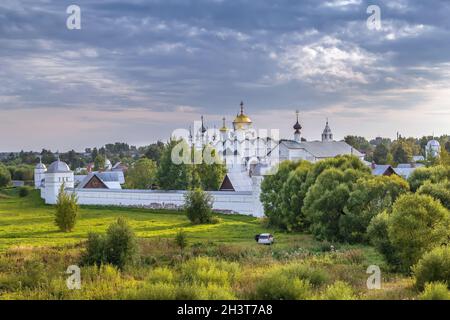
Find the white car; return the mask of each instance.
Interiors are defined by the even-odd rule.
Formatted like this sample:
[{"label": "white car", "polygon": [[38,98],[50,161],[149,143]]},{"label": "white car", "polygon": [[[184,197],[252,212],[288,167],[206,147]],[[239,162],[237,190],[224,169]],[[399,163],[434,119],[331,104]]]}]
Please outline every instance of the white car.
[{"label": "white car", "polygon": [[258,244],[271,245],[274,243],[274,239],[273,235],[268,233],[263,233],[265,234],[260,234],[255,236],[255,240],[256,240]]}]

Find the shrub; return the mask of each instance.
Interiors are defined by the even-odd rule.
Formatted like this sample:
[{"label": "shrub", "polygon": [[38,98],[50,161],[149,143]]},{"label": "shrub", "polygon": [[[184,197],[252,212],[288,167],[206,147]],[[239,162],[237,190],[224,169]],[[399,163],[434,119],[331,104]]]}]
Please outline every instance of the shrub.
[{"label": "shrub", "polygon": [[19,188],[19,195],[20,197],[24,197],[28,196],[30,192],[30,188],[25,186],[23,186]]},{"label": "shrub", "polygon": [[318,287],[324,284],[329,280],[329,276],[327,272],[321,268],[312,266],[308,264],[300,263],[293,263],[281,268],[280,272],[285,275],[292,279],[297,278],[308,281],[313,287]]},{"label": "shrub", "polygon": [[156,283],[160,282],[169,283],[173,282],[174,278],[175,278],[174,274],[172,270],[166,267],[160,267],[152,270],[146,280],[147,280],[152,283]]},{"label": "shrub", "polygon": [[122,269],[123,269],[126,264],[134,262],[136,257],[138,253],[138,247],[136,237],[133,231],[124,218],[118,218],[116,223],[111,224],[107,230],[105,246],[107,262],[112,264]]},{"label": "shrub", "polygon": [[76,223],[78,215],[79,205],[78,207],[77,197],[75,193],[68,195],[64,190],[64,183],[60,188],[55,209],[56,209],[55,224],[59,227],[61,231],[66,232],[72,231]]},{"label": "shrub", "polygon": [[105,247],[106,249],[106,243],[105,245],[106,240],[104,236],[96,233],[88,233],[88,239],[86,243],[86,250],[83,256],[83,262],[89,265],[95,265],[99,266],[107,261],[106,256]]},{"label": "shrub", "polygon": [[0,163],[0,187],[5,187],[9,185],[11,181],[11,176],[10,172],[4,165]]},{"label": "shrub", "polygon": [[312,289],[310,284],[308,281],[299,279],[292,279],[285,275],[274,272],[270,272],[262,278],[260,282],[257,284],[255,293],[256,299],[267,300],[306,300],[312,296]]},{"label": "shrub", "polygon": [[186,247],[187,247],[188,243],[187,236],[185,232],[181,229],[177,232],[175,239],[175,241],[178,247],[182,250]]},{"label": "shrub", "polygon": [[88,240],[86,244],[86,250],[83,259],[84,263],[100,265],[108,263],[123,269],[127,264],[131,264],[136,260],[138,253],[138,247],[136,237],[133,231],[124,218],[118,218],[117,222],[110,225],[105,236],[92,233],[88,235]]},{"label": "shrub", "polygon": [[210,223],[212,220],[212,199],[211,195],[198,188],[187,192],[185,196],[185,208],[187,216],[191,222],[195,224],[199,224]]},{"label": "shrub", "polygon": [[408,194],[400,197],[394,204],[392,213],[388,220],[388,237],[400,258],[401,266],[404,271],[408,271],[412,265],[416,263],[424,253],[446,242],[450,234],[450,212],[442,206],[440,202],[427,195]]},{"label": "shrub", "polygon": [[422,300],[450,300],[450,290],[448,290],[447,285],[448,284],[442,283],[437,282],[435,283],[429,283],[425,284],[425,290],[420,294],[419,299]]},{"label": "shrub", "polygon": [[351,287],[347,284],[341,281],[338,281],[333,284],[327,287],[325,291],[322,296],[322,299],[327,300],[355,300],[356,298]]},{"label": "shrub", "polygon": [[205,285],[213,283],[223,286],[229,286],[230,284],[235,278],[238,273],[239,264],[205,257],[198,257],[188,261],[181,266],[181,274],[184,280],[190,283],[204,284]]},{"label": "shrub", "polygon": [[447,283],[450,289],[450,247],[443,247],[441,248],[436,248],[430,252],[426,253],[419,261],[414,267],[413,270],[417,287],[422,290],[427,282],[442,282]]}]

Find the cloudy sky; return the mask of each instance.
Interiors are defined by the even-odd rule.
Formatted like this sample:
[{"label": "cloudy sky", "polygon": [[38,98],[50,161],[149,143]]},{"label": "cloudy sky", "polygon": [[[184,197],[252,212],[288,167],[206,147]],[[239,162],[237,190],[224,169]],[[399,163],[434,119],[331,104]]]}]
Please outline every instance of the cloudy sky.
[{"label": "cloudy sky", "polygon": [[[220,125],[223,115],[231,122],[238,111],[241,99],[245,102],[246,112],[258,128],[281,130],[282,136],[291,137],[296,108],[300,111],[304,137],[310,140],[319,139],[327,117],[338,140],[349,134],[363,135],[370,139],[378,135],[394,137],[397,131],[407,136],[450,134],[450,1],[446,0],[327,0],[97,0],[0,0],[0,151],[9,151],[47,148],[63,150],[76,149],[118,141],[140,145],[167,138],[175,129],[187,127],[204,113],[209,126]],[[68,30],[66,8],[73,3],[81,8],[81,30]],[[378,5],[381,10],[381,30],[371,30],[367,27],[368,5]]]}]

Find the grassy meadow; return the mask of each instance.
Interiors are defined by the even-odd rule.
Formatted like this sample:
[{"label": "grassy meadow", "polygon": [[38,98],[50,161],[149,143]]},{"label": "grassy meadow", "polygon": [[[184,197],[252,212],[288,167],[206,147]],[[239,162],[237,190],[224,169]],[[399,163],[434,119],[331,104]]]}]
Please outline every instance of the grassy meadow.
[{"label": "grassy meadow", "polygon": [[[415,299],[418,295],[410,278],[390,272],[382,257],[370,246],[335,245],[336,251],[331,251],[331,244],[319,242],[305,234],[288,234],[266,228],[262,220],[251,217],[236,215],[218,215],[218,224],[192,225],[182,212],[110,207],[81,207],[80,217],[73,232],[68,233],[60,232],[54,223],[54,207],[43,204],[36,190],[21,199],[14,188],[0,191],[0,299]],[[81,262],[85,241],[89,232],[103,233],[119,217],[125,216],[139,239],[140,257],[138,264],[119,270],[111,266],[83,266]],[[65,284],[67,267],[73,264],[81,266],[82,290],[69,290]],[[374,264],[382,268],[383,283],[381,290],[368,290],[366,268]],[[275,235],[276,243],[272,246],[260,246],[255,243],[253,235],[269,231]],[[188,248],[180,249],[173,238],[181,228],[187,234]]]}]

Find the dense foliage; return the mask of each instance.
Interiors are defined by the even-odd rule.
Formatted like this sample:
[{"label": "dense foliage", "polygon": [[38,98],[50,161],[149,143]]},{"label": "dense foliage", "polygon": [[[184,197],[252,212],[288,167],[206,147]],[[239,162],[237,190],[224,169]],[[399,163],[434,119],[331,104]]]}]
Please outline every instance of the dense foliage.
[{"label": "dense foliage", "polygon": [[9,170],[4,165],[0,163],[0,187],[4,187],[9,185],[11,181],[11,175]]},{"label": "dense foliage", "polygon": [[438,247],[433,250],[424,254],[424,255],[414,267],[413,269],[416,285],[420,290],[424,289],[426,283],[437,282],[441,282],[446,283],[450,290],[450,247]]},{"label": "dense foliage", "polygon": [[212,222],[212,209],[213,201],[212,196],[208,193],[199,188],[195,188],[195,189],[188,191],[185,196],[185,208],[187,216],[193,224],[201,224],[208,223]]},{"label": "dense foliage", "polygon": [[110,225],[105,235],[90,233],[86,245],[86,251],[84,255],[84,262],[88,264],[94,264],[99,266],[103,264],[111,264],[121,269],[123,269],[126,265],[134,263],[138,254],[138,248],[136,236],[133,231],[124,218],[118,218],[116,222]]},{"label": "dense foliage", "polygon": [[64,183],[60,188],[55,207],[55,224],[59,227],[61,231],[68,232],[72,231],[75,226],[78,216],[79,209],[77,197],[75,193],[67,194],[64,190]]},{"label": "dense foliage", "polygon": [[141,158],[132,165],[129,169],[127,173],[126,180],[126,187],[132,189],[150,189],[154,188],[157,184],[157,166],[155,162],[147,158]]}]

